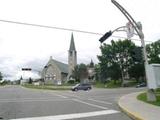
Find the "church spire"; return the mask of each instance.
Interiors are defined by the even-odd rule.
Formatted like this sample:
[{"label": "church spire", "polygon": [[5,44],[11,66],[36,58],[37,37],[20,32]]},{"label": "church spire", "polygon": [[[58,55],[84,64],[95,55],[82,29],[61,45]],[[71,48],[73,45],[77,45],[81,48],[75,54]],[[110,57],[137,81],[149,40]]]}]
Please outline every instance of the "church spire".
[{"label": "church spire", "polygon": [[70,45],[70,47],[69,51],[76,51],[74,41],[73,33],[72,33]]},{"label": "church spire", "polygon": [[71,38],[70,47],[68,53],[68,66],[69,64],[68,68],[69,66],[69,72],[68,77],[69,79],[71,75],[72,77],[73,71],[74,69],[77,64],[77,52],[76,52],[74,40],[73,34],[72,32]]}]

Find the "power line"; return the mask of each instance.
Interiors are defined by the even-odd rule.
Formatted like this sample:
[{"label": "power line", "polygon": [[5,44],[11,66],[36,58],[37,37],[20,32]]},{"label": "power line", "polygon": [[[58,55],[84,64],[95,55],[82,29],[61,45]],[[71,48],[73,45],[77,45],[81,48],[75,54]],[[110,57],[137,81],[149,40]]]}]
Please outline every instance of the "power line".
[{"label": "power line", "polygon": [[85,31],[75,29],[71,29],[60,27],[51,26],[36,24],[27,23],[23,22],[19,22],[6,20],[0,20],[2,22],[12,23],[16,24],[27,25],[31,26],[38,27],[48,28],[61,30],[70,31],[78,32],[91,34],[100,35],[104,35],[102,33],[98,33]]},{"label": "power line", "polygon": [[[95,32],[85,31],[74,29],[72,29],[61,27],[49,26],[45,25],[35,24],[23,22],[12,21],[8,20],[4,20],[0,19],[0,22],[12,23],[15,24],[24,25],[36,27],[48,28],[53,29],[62,30],[76,32],[84,33],[89,34],[99,35],[103,35],[105,34]],[[118,36],[113,36],[111,37],[126,39],[126,37]],[[138,39],[133,39],[131,40],[140,41],[139,39]],[[153,42],[151,41],[145,41],[148,42]]]}]

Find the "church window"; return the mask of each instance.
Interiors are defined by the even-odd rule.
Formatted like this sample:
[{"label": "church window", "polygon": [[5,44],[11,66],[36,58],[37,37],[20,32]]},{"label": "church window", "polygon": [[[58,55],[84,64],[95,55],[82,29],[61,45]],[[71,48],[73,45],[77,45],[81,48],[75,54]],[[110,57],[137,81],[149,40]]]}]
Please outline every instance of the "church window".
[{"label": "church window", "polygon": [[70,56],[72,56],[72,51],[70,51]]}]

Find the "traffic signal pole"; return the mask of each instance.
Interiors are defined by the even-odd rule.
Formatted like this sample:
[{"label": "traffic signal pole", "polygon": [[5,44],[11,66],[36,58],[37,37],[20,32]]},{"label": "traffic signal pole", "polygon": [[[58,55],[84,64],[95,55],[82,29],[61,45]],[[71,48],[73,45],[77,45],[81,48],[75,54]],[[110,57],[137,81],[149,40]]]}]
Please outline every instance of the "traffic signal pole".
[{"label": "traffic signal pole", "polygon": [[[147,70],[148,61],[147,56],[145,44],[144,37],[144,35],[142,31],[142,26],[141,24],[136,22],[132,17],[119,3],[114,0],[111,0],[111,1],[123,14],[128,20],[134,28],[136,32],[141,40],[141,42],[143,49],[143,53],[145,64],[145,69],[147,84],[148,85]],[[155,101],[156,99],[156,97],[153,90],[148,88],[147,91],[147,100],[150,101]]]}]

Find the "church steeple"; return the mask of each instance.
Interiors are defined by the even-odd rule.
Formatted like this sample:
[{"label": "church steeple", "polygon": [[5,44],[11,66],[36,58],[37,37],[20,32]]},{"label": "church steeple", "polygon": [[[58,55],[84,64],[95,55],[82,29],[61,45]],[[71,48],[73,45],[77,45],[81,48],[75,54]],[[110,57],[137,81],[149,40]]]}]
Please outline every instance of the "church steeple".
[{"label": "church steeple", "polygon": [[76,51],[74,41],[73,33],[72,32],[71,38],[70,47],[69,51]]},{"label": "church steeple", "polygon": [[74,69],[77,64],[77,54],[74,41],[73,33],[72,32],[71,38],[70,47],[68,53],[68,58],[69,72],[69,78],[72,74]]}]

